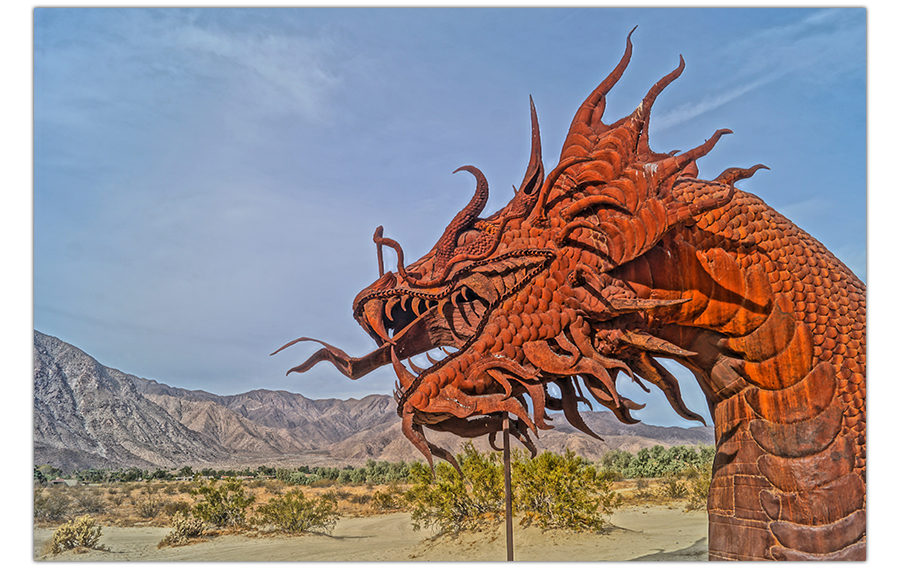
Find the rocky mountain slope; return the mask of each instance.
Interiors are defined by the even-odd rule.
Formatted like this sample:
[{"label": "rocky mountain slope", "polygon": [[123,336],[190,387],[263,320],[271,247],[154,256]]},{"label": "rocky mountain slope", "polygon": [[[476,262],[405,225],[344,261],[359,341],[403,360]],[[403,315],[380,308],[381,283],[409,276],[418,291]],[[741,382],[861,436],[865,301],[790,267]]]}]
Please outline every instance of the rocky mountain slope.
[{"label": "rocky mountain slope", "polygon": [[[203,391],[181,389],[107,368],[77,348],[35,330],[34,446],[36,464],[48,463],[65,469],[95,467],[170,467],[182,465],[228,467],[259,464],[278,465],[359,465],[368,460],[421,460],[421,455],[402,435],[392,396],[374,394],[359,400],[314,400],[286,391],[257,390],[225,397]],[[653,445],[713,444],[712,427],[679,428],[621,424],[610,412],[583,412],[587,424],[605,440],[597,441],[570,427],[560,413],[553,416],[554,429],[542,432],[537,448],[562,453],[567,447],[593,461],[612,448],[634,451]],[[429,433],[429,440],[456,453],[464,441],[447,433]],[[486,437],[474,441],[477,448],[489,450]]]},{"label": "rocky mountain slope", "polygon": [[214,441],[183,425],[162,408],[140,394],[135,387],[134,378],[100,364],[82,351],[57,339],[34,331],[34,426],[35,464],[48,463],[65,468],[126,465],[146,468],[156,466],[174,466],[182,463],[215,461],[228,457],[228,450]]}]

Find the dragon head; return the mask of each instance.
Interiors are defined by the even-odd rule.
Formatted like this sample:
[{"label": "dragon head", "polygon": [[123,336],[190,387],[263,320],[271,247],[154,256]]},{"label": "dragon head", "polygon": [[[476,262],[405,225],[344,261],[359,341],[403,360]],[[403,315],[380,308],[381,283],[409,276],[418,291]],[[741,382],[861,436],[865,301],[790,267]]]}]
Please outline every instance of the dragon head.
[{"label": "dragon head", "polygon": [[[650,110],[657,95],[683,71],[684,63],[654,85],[631,115],[607,126],[602,120],[606,95],[623,73],[632,55],[631,33],[619,64],[579,107],[565,141],[558,166],[545,176],[536,111],[531,103],[532,151],[526,174],[514,197],[504,208],[487,217],[480,217],[488,197],[488,181],[475,166],[460,167],[475,177],[475,196],[451,221],[434,247],[422,258],[406,266],[401,245],[385,236],[380,226],[374,234],[381,277],[357,295],[353,303],[353,316],[379,346],[373,352],[356,359],[327,344],[306,361],[289,371],[303,372],[325,359],[354,380],[381,366],[391,365],[397,376],[395,395],[404,433],[428,459],[435,455],[456,464],[451,454],[426,440],[424,428],[470,437],[489,435],[493,447],[505,412],[514,417],[510,431],[535,453],[529,433],[551,428],[546,410],[562,410],[570,424],[595,437],[578,413],[578,403],[591,404],[586,395],[612,410],[623,422],[637,422],[629,412],[644,407],[617,393],[616,379],[620,372],[646,389],[640,378],[659,386],[682,417],[704,421],[683,404],[676,380],[652,356],[685,357],[692,353],[652,335],[648,323],[654,312],[683,303],[688,299],[656,299],[616,278],[615,269],[645,254],[674,228],[727,203],[734,193],[733,183],[756,170],[729,169],[713,181],[697,181],[696,159],[710,151],[726,130],[717,131],[707,142],[685,153],[660,154],[649,150],[647,130]],[[679,202],[672,187],[684,181],[704,186],[691,203]],[[396,271],[384,271],[383,247],[396,251]],[[410,358],[424,353],[431,364],[421,369]]]}]

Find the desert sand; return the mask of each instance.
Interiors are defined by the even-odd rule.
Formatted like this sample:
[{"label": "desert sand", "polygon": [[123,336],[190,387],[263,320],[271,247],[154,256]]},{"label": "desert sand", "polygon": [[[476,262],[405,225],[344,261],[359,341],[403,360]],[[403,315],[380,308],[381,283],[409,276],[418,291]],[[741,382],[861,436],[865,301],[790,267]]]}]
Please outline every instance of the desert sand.
[{"label": "desert sand", "polygon": [[[109,551],[66,552],[58,555],[45,555],[44,544],[52,537],[53,529],[39,528],[34,529],[34,559],[39,560],[66,561],[503,561],[507,557],[504,525],[453,536],[434,536],[427,530],[413,531],[408,512],[340,519],[331,536],[312,534],[296,536],[270,536],[224,535],[188,546],[156,548],[170,529],[155,527],[103,527],[100,541]],[[602,533],[585,533],[524,527],[516,524],[514,529],[515,561],[582,561],[667,560],[690,561],[705,560],[707,556],[707,516],[705,511],[685,512],[683,505],[677,503],[670,506],[637,506],[618,509],[611,517],[608,529]]]}]

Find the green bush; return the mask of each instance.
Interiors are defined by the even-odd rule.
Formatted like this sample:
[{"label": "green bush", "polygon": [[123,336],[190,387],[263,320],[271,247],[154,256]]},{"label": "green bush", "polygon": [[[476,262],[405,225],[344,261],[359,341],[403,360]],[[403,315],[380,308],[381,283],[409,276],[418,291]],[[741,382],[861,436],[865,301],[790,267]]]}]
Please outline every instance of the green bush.
[{"label": "green bush", "polygon": [[51,547],[51,552],[55,554],[80,547],[92,549],[103,549],[103,547],[98,545],[102,534],[102,530],[100,526],[95,526],[95,522],[89,515],[85,515],[63,524],[54,532]]},{"label": "green bush", "polygon": [[[561,528],[579,530],[599,530],[605,517],[622,502],[612,490],[609,476],[569,450],[563,455],[546,452],[531,460],[520,452],[514,452],[512,458],[513,510],[525,516],[526,523],[536,523],[544,528]],[[416,464],[410,467],[410,477],[413,487],[406,495],[414,528],[431,527],[442,533],[471,529],[482,521],[501,518],[505,513],[503,471],[500,453],[481,454],[470,443],[466,443],[457,459],[463,474],[463,478],[446,462],[436,464],[434,474],[424,465]]]},{"label": "green bush", "polygon": [[406,499],[411,507],[411,516],[414,530],[429,527],[441,533],[454,532],[475,527],[480,522],[504,511],[503,490],[503,472],[498,453],[481,454],[467,441],[457,459],[465,479],[448,463],[441,461],[435,465],[434,476],[428,467],[421,463],[414,463],[410,468],[409,477],[412,487],[406,494]]},{"label": "green bush", "polygon": [[221,486],[217,487],[216,481],[211,481],[207,484],[203,484],[191,491],[192,495],[202,496],[202,500],[195,504],[192,511],[195,517],[215,525],[224,527],[244,525],[246,517],[246,510],[255,500],[255,496],[247,496],[240,481],[233,478],[227,478]]},{"label": "green bush", "polygon": [[202,536],[205,529],[205,524],[202,520],[194,518],[183,512],[178,512],[172,517],[173,529],[159,543],[157,547],[185,545],[192,539]]},{"label": "green bush", "polygon": [[310,531],[318,531],[323,533],[330,534],[340,516],[337,512],[337,503],[334,496],[324,495],[318,499],[307,499],[301,489],[292,489],[283,495],[271,498],[268,503],[257,508],[258,518],[254,520],[254,525],[272,525],[284,532],[295,533]]},{"label": "green bush", "polygon": [[534,522],[543,528],[552,528],[597,531],[603,526],[604,517],[621,504],[621,499],[612,491],[610,477],[568,449],[563,455],[547,452],[542,453],[534,459],[523,460],[520,456],[513,464],[514,507],[530,522]]}]

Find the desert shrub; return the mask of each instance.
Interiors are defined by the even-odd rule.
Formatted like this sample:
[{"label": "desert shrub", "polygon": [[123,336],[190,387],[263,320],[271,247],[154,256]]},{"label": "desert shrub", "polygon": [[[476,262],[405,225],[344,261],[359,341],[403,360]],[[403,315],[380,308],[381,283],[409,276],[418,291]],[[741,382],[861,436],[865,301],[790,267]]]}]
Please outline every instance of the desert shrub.
[{"label": "desert shrub", "polygon": [[74,506],[74,511],[85,514],[96,513],[101,513],[105,511],[107,506],[105,501],[95,492],[83,491],[73,492]]},{"label": "desert shrub", "polygon": [[189,514],[191,509],[190,503],[180,500],[170,502],[166,502],[162,510],[164,514],[170,517],[173,517],[180,513],[183,514]]},{"label": "desert shrub", "polygon": [[375,491],[371,496],[365,495],[367,498],[371,498],[370,502],[373,509],[380,512],[402,509],[405,505],[404,495],[395,482],[386,489],[382,491]]},{"label": "desert shrub", "polygon": [[72,500],[63,492],[56,489],[51,489],[46,492],[40,489],[35,489],[34,494],[34,515],[35,519],[54,520],[62,519],[68,516],[72,509]]},{"label": "desert shrub", "polygon": [[205,524],[203,520],[194,518],[183,512],[177,512],[173,517],[172,523],[174,528],[159,542],[158,547],[183,545],[188,543],[192,539],[202,536],[205,529]]},{"label": "desert shrub", "polygon": [[368,504],[372,500],[372,496],[368,494],[357,494],[350,497],[349,499],[349,503],[361,505]]},{"label": "desert shrub", "polygon": [[64,551],[82,547],[93,549],[103,549],[99,544],[99,539],[102,534],[102,530],[100,526],[95,526],[95,522],[89,515],[85,515],[68,522],[62,525],[54,532],[51,545],[51,552],[55,554]]},{"label": "desert shrub", "polygon": [[272,525],[284,532],[297,533],[307,531],[319,531],[330,535],[339,517],[336,501],[333,496],[324,495],[317,499],[308,499],[300,489],[293,489],[283,495],[271,498],[268,503],[257,508],[257,517],[254,521],[254,525]]},{"label": "desert shrub", "polygon": [[327,497],[334,500],[334,501],[345,500],[349,498],[351,494],[347,491],[343,490],[332,490],[322,495],[323,497]]},{"label": "desert shrub", "polygon": [[197,518],[218,526],[237,526],[245,524],[246,510],[255,500],[255,496],[247,496],[240,481],[233,478],[227,478],[218,488],[214,480],[191,491],[191,495],[198,495],[202,497],[200,501],[193,506],[192,514]]},{"label": "desert shrub", "polygon": [[650,490],[648,480],[642,477],[638,477],[636,481],[636,489],[634,493],[634,497],[640,499],[648,499],[652,497],[652,494]]},{"label": "desert shrub", "polygon": [[533,459],[523,459],[520,454],[513,466],[514,506],[530,522],[534,522],[543,528],[554,528],[597,531],[603,526],[605,516],[621,503],[621,499],[611,490],[611,483],[607,475],[568,449],[563,455],[547,452],[542,453]]},{"label": "desert shrub", "polygon": [[687,491],[688,503],[686,507],[687,510],[695,510],[705,508],[707,503],[712,474],[712,463],[707,463],[701,467],[690,470],[688,474],[688,487]]},{"label": "desert shrub", "polygon": [[683,498],[687,495],[688,489],[678,474],[673,474],[669,473],[662,477],[658,491],[662,498],[670,500],[675,500]]},{"label": "desert shrub", "polygon": [[137,513],[140,517],[147,519],[152,519],[158,516],[168,502],[165,502],[153,496],[148,496],[148,497],[136,502],[135,504]]},{"label": "desert shrub", "polygon": [[427,465],[420,463],[411,464],[408,477],[413,486],[406,494],[406,499],[410,506],[414,531],[427,526],[441,533],[454,532],[475,527],[480,522],[504,511],[503,490],[503,472],[498,453],[486,454],[479,453],[468,441],[463,447],[463,452],[456,457],[464,478],[449,464],[443,461],[435,464],[434,475]]},{"label": "desert shrub", "polygon": [[[514,451],[512,460],[513,509],[525,515],[527,522],[536,523],[545,528],[561,528],[579,530],[595,530],[601,528],[604,517],[622,502],[611,489],[610,476],[568,450],[564,455],[544,453],[533,459]],[[466,443],[461,454],[456,457],[463,474],[462,479],[453,467],[443,461],[435,465],[434,477],[426,466],[418,463],[411,466],[409,479],[413,486],[405,495],[410,508],[413,527],[417,530],[424,526],[431,527],[442,533],[474,528],[483,520],[497,520],[505,512],[503,474],[500,453],[479,454],[470,443]]]}]

